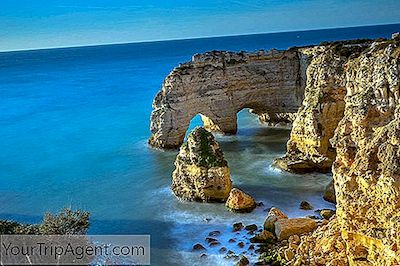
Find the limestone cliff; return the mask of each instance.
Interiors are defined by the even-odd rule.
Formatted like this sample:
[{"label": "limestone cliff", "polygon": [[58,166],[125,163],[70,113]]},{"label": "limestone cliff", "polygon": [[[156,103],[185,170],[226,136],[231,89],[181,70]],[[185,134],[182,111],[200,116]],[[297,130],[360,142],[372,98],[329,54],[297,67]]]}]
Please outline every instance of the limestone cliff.
[{"label": "limestone cliff", "polygon": [[265,52],[256,54],[215,52],[197,56],[191,62],[176,69],[168,76],[154,102],[150,143],[157,147],[169,148],[179,146],[191,118],[198,113],[202,114],[206,127],[228,133],[236,132],[236,113],[246,107],[254,109],[255,113],[269,118],[283,116],[300,108],[294,121],[286,156],[276,161],[279,166],[287,170],[302,173],[310,171],[329,171],[332,167],[337,206],[336,216],[313,233],[303,237],[299,246],[292,252],[296,253],[291,263],[298,265],[400,265],[400,83],[399,79],[400,63],[400,39],[387,41],[342,42],[311,47]]},{"label": "limestone cliff", "polygon": [[198,114],[202,115],[205,127],[225,133],[237,133],[237,113],[244,108],[252,108],[257,113],[278,113],[297,112],[304,96],[304,77],[305,67],[304,60],[295,49],[285,51],[271,50],[267,52],[261,51],[254,53],[244,53],[222,52],[216,51],[194,56],[192,61],[175,68],[165,79],[161,90],[154,99],[153,105],[154,109],[151,116],[151,131],[152,135],[148,142],[153,146],[161,148],[178,148],[183,141],[187,128],[192,118]]},{"label": "limestone cliff", "polygon": [[[333,168],[337,201],[337,214],[343,236],[346,239],[350,265],[363,259],[375,265],[392,265],[400,263],[400,82],[399,78],[400,64],[400,42],[390,41],[374,45],[360,57],[350,60],[346,68],[346,87],[347,91],[345,115],[339,124],[336,134],[332,142],[337,150],[337,158],[334,164]],[[365,252],[359,257],[359,250]]]},{"label": "limestone cliff", "polygon": [[328,225],[312,235],[303,239],[301,247],[297,251],[296,259],[292,261],[297,265],[398,265],[400,261],[400,84],[399,76],[400,66],[400,42],[393,40],[373,44],[359,56],[355,56],[346,63],[344,74],[346,91],[344,116],[339,124],[332,142],[337,151],[337,156],[333,166],[334,179],[337,203],[337,212],[336,219],[330,221]]},{"label": "limestone cliff", "polygon": [[232,182],[230,178],[230,171],[227,162],[224,158],[222,151],[211,133],[199,126],[190,133],[187,140],[182,146],[175,162],[176,169],[173,173],[173,176],[171,188],[176,196],[185,200],[205,202],[223,202],[227,199],[232,188]]},{"label": "limestone cliff", "polygon": [[299,49],[303,54],[308,56],[311,60],[307,68],[307,76],[306,81],[305,96],[302,104],[293,123],[290,139],[287,145],[287,152],[284,157],[276,160],[275,164],[284,170],[298,173],[302,173],[314,171],[325,172],[329,172],[336,155],[335,149],[331,145],[329,141],[333,136],[336,128],[343,116],[345,104],[344,100],[346,92],[344,79],[344,68],[349,56],[353,56],[370,44],[368,42],[358,44],[342,42],[344,43],[335,43],[307,48]]}]

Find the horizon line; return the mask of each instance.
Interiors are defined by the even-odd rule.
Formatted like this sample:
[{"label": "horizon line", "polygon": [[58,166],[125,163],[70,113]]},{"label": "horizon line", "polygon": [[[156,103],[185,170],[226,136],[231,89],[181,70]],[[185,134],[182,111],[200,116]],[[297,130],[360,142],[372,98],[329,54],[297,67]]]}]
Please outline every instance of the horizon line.
[{"label": "horizon line", "polygon": [[250,36],[257,35],[276,34],[285,33],[304,32],[325,30],[342,29],[352,28],[369,27],[379,26],[400,25],[400,21],[395,23],[377,24],[370,24],[353,26],[345,27],[339,27],[317,28],[305,29],[295,30],[279,31],[251,33],[232,35],[203,36],[197,37],[177,38],[165,39],[145,40],[141,41],[125,42],[106,43],[90,44],[77,45],[67,46],[54,46],[39,48],[31,48],[12,50],[0,50],[0,53],[25,52],[33,51],[50,50],[77,48],[95,47],[102,46],[122,45],[137,44],[156,43],[163,42],[180,41],[191,40],[208,39],[228,37],[233,37]]}]

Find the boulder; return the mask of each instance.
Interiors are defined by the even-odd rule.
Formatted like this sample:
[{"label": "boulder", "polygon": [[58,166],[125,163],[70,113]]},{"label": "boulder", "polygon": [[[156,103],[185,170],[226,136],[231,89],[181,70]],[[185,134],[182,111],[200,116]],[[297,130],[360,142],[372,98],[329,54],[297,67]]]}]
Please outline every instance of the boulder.
[{"label": "boulder", "polygon": [[262,232],[258,234],[251,238],[250,237],[250,242],[255,243],[266,243],[266,242],[270,243],[274,241],[275,239],[275,237],[271,232],[264,230]]},{"label": "boulder", "polygon": [[205,250],[205,247],[202,245],[198,243],[196,244],[192,247],[192,250],[198,251],[199,250]]},{"label": "boulder", "polygon": [[319,215],[320,213],[321,217],[327,220],[328,220],[333,216],[335,215],[335,211],[330,209],[321,209],[323,210],[319,210]]},{"label": "boulder", "polygon": [[313,207],[310,203],[306,201],[302,201],[300,204],[300,209],[305,210],[312,210],[313,208]]},{"label": "boulder", "polygon": [[282,219],[288,219],[288,218],[283,212],[278,209],[273,207],[274,208],[271,208],[266,219],[264,223],[264,229],[271,232],[274,232],[274,224],[277,220]]},{"label": "boulder", "polygon": [[171,189],[176,196],[184,200],[204,202],[223,202],[227,199],[232,188],[232,182],[230,178],[230,170],[218,143],[210,132],[201,127],[197,127],[190,133],[186,142],[182,145],[176,159],[175,164],[176,168],[173,174]]},{"label": "boulder", "polygon": [[324,200],[325,200],[332,203],[336,204],[336,198],[334,185],[333,180],[327,185],[326,189],[325,187],[324,197],[323,195]]},{"label": "boulder", "polygon": [[251,225],[247,225],[245,226],[245,230],[250,231],[254,231],[258,229],[257,225],[255,224],[249,224]]},{"label": "boulder", "polygon": [[244,227],[243,223],[240,222],[238,223],[233,224],[233,230],[234,232],[242,230],[243,226]]},{"label": "boulder", "polygon": [[248,258],[243,255],[241,255],[239,261],[234,265],[239,266],[245,266],[250,264],[249,260],[248,259]]},{"label": "boulder", "polygon": [[246,193],[236,188],[233,188],[230,192],[229,196],[226,202],[226,207],[230,210],[234,212],[250,212],[256,207],[256,203],[253,197],[252,197]]},{"label": "boulder", "polygon": [[291,219],[280,219],[275,222],[274,225],[275,234],[279,241],[287,239],[291,236],[294,235],[300,235],[311,232],[312,231],[317,227],[317,223],[313,220],[308,218],[295,218]]}]

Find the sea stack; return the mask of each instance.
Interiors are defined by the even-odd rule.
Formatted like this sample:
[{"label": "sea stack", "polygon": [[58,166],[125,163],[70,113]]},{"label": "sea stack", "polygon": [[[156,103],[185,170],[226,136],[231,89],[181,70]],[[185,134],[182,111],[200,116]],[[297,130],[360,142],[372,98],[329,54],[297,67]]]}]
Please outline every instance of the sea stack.
[{"label": "sea stack", "polygon": [[202,127],[196,127],[189,135],[186,142],[182,145],[176,159],[175,164],[176,168],[173,173],[173,177],[171,189],[177,197],[187,201],[210,202],[225,202],[232,188],[232,182],[230,178],[230,172],[228,164],[218,143],[210,132]]}]

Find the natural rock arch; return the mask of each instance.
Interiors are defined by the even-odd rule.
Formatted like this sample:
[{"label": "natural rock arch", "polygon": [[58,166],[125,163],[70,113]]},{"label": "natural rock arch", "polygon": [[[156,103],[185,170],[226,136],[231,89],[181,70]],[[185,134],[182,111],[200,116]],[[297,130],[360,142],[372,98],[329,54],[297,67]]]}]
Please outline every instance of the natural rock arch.
[{"label": "natural rock arch", "polygon": [[296,112],[301,105],[304,93],[306,58],[296,49],[290,49],[286,51],[271,50],[267,52],[261,51],[254,53],[243,53],[221,52],[215,51],[193,56],[192,61],[176,67],[165,79],[161,90],[156,96],[153,103],[153,111],[151,117],[151,131],[152,135],[148,142],[153,146],[161,148],[177,148],[182,144],[186,131],[192,118],[198,114],[202,114],[203,121],[206,127],[220,131],[227,134],[235,134],[237,130],[237,113],[244,108],[251,108],[256,113],[281,113]]}]

